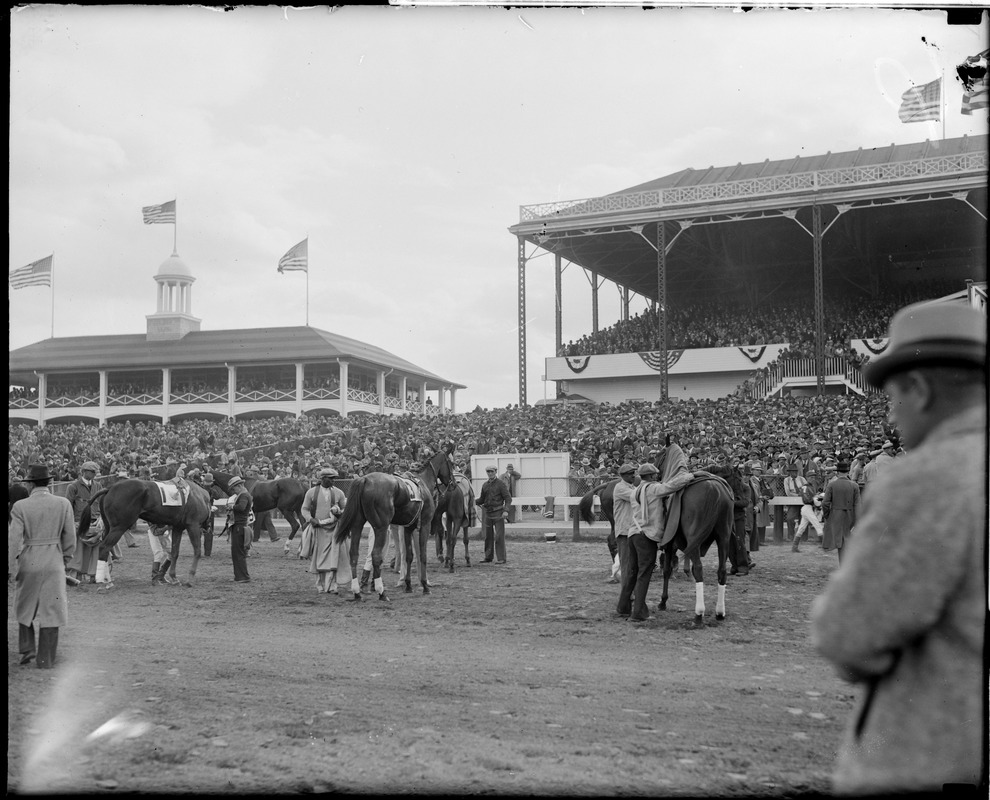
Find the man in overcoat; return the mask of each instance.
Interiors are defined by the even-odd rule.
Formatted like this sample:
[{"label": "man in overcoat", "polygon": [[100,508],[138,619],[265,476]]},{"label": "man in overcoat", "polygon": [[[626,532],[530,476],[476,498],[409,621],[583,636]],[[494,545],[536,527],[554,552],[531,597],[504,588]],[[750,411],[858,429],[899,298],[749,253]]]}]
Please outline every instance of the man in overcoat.
[{"label": "man in overcoat", "polygon": [[[338,564],[341,559],[349,564],[350,538],[334,544],[337,522],[347,501],[343,491],[333,485],[338,473],[333,468],[325,467],[319,471],[320,484],[308,489],[302,504],[302,514],[304,521],[312,526],[312,551],[310,557],[310,571],[317,574],[316,593],[338,593]],[[345,585],[351,583],[348,575]]]},{"label": "man in overcoat", "polygon": [[[81,465],[79,476],[66,489],[65,497],[72,507],[75,525],[77,526],[82,512],[89,504],[94,492],[94,480],[100,468],[94,461],[87,461]],[[100,545],[78,541],[71,560],[68,564],[69,574],[81,583],[94,583],[97,570]]]},{"label": "man in overcoat", "polygon": [[849,477],[850,464],[840,461],[837,465],[837,475],[825,488],[822,506],[824,521],[824,530],[822,548],[826,550],[837,549],[839,563],[842,564],[845,543],[855,525],[860,496],[859,486]]},{"label": "man in overcoat", "polygon": [[[18,642],[20,664],[25,665],[36,659],[38,668],[51,669],[55,664],[59,629],[67,623],[67,580],[66,569],[76,545],[76,537],[72,506],[67,499],[53,495],[50,491],[51,476],[46,464],[31,465],[25,481],[34,485],[30,495],[14,504],[8,531],[8,576],[15,571],[15,590],[14,607],[19,629]],[[36,650],[34,627],[36,621],[39,627],[38,645]]]},{"label": "man in overcoat", "polygon": [[987,432],[986,316],[980,311],[950,303],[922,303],[903,308],[891,319],[888,349],[864,368],[864,378],[890,397],[890,420],[898,428],[909,455],[896,460],[869,483],[846,556],[812,607],[812,642],[844,678],[859,685],[859,701],[841,745],[833,778],[836,792],[881,795],[905,792],[941,793],[955,784],[968,785],[973,796],[986,795],[986,728],[984,642],[986,620],[987,508]]},{"label": "man in overcoat", "polygon": [[512,499],[506,486],[497,476],[497,470],[493,465],[486,468],[487,479],[476,500],[476,504],[484,509],[484,562],[492,562],[494,558],[500,565],[506,561],[505,537],[505,521],[508,515],[508,508]]}]

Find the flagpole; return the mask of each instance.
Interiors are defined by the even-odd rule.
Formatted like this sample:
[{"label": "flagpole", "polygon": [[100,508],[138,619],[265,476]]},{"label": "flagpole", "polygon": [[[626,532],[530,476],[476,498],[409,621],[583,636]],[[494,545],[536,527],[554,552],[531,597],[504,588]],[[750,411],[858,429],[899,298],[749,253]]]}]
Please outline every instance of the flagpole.
[{"label": "flagpole", "polygon": [[942,101],[942,140],[945,141],[946,137],[946,110],[947,106],[946,99],[945,70],[943,66],[940,88],[940,94]]},{"label": "flagpole", "polygon": [[173,251],[177,256],[177,196],[175,201],[173,201],[175,205],[175,220],[173,224],[174,228]]},{"label": "flagpole", "polygon": [[306,259],[306,326],[309,327],[309,273],[308,269],[309,261],[308,238],[308,233],[307,231],[306,242],[306,250],[307,254]]},{"label": "flagpole", "polygon": [[54,265],[55,261],[54,256],[54,250],[52,256],[51,285],[51,338],[54,339],[55,300],[55,272]]}]

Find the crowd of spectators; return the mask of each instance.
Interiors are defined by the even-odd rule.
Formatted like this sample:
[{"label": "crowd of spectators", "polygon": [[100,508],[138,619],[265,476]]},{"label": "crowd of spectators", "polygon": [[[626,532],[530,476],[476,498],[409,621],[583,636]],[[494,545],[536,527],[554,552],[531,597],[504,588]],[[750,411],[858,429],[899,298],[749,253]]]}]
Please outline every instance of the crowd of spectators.
[{"label": "crowd of spectators", "polygon": [[[668,310],[667,349],[704,348],[789,343],[790,347],[783,358],[814,355],[815,312],[813,303],[806,297],[790,299],[771,297],[752,306],[740,302],[711,299],[703,302],[672,305]],[[959,288],[955,281],[920,281],[900,290],[888,289],[881,298],[826,298],[824,302],[824,344],[827,352],[848,348],[849,339],[885,337],[890,316],[900,308],[909,303],[946,295]],[[569,356],[651,351],[657,347],[658,313],[651,308],[566,344],[558,355]]]},{"label": "crowd of spectators", "polygon": [[465,414],[385,416],[381,415],[277,417],[245,420],[184,420],[176,423],[112,422],[103,427],[85,423],[9,426],[9,465],[11,478],[31,463],[46,462],[58,480],[73,480],[84,461],[96,461],[104,475],[157,470],[170,461],[206,463],[217,469],[257,469],[262,479],[294,475],[309,478],[322,466],[332,466],[345,478],[374,471],[402,471],[421,463],[427,446],[434,451],[449,444],[457,468],[470,469],[470,456],[497,453],[566,452],[581,476],[614,477],[621,462],[646,462],[668,434],[683,447],[694,465],[755,460],[769,467],[781,460],[816,459],[878,448],[884,440],[898,441],[887,421],[887,400],[883,394],[750,399],[738,396],[712,400],[635,401],[616,405],[566,404],[480,409]]}]

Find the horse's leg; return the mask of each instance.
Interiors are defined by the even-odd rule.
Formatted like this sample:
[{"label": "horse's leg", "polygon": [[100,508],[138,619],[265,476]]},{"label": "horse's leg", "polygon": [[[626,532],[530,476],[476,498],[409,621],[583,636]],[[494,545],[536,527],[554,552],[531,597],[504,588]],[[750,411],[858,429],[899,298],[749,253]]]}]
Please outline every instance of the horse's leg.
[{"label": "horse's leg", "polygon": [[193,556],[187,580],[183,582],[183,586],[187,587],[192,587],[201,555],[202,529],[196,526],[186,527],[186,529],[189,539],[193,547]]},{"label": "horse's leg", "polygon": [[[696,597],[695,614],[695,625],[702,625],[705,612],[704,585],[703,578],[703,567],[700,554],[700,548],[695,548],[690,555],[690,560],[692,572],[695,582]],[[688,562],[688,555],[685,553],[685,561]]]},{"label": "horse's leg", "polygon": [[466,566],[469,567],[471,566],[469,555],[469,550],[468,546],[469,540],[469,533],[468,518],[465,517],[462,522],[462,531]]},{"label": "horse's leg", "polygon": [[162,572],[162,578],[165,583],[171,585],[178,585],[179,581],[176,576],[176,569],[181,543],[181,538],[183,529],[172,526],[170,529],[170,553],[168,570]]},{"label": "horse's leg", "polygon": [[725,596],[727,573],[725,566],[727,554],[727,547],[722,536],[716,534],[717,556],[718,560],[717,565],[717,579],[718,583],[716,608],[715,615],[717,620],[724,620],[726,615],[725,600]]},{"label": "horse's leg", "polygon": [[423,593],[426,594],[431,592],[427,578],[425,554],[430,530],[432,525],[432,515],[425,520],[421,514],[419,521],[419,540],[420,546],[419,575]]},{"label": "horse's leg", "polygon": [[[362,600],[358,567],[360,548],[364,525],[367,520],[364,514],[359,511],[350,529],[350,544],[349,557],[351,569],[351,587],[352,595],[351,600],[358,601]],[[353,502],[361,502],[359,498]]]},{"label": "horse's leg", "polygon": [[124,523],[120,521],[114,521],[101,542],[97,554],[97,563],[95,580],[97,584],[103,584],[106,589],[114,588],[111,574],[112,566],[110,559],[110,552],[123,535],[124,531],[131,526],[121,527]]},{"label": "horse's leg", "polygon": [[452,519],[449,511],[446,518],[443,522],[442,527],[446,537],[447,547],[447,557],[448,571],[452,573],[454,570],[454,557],[459,520],[457,519]]},{"label": "horse's leg", "polygon": [[378,592],[379,600],[387,602],[390,600],[386,594],[384,583],[381,573],[381,569],[383,558],[383,553],[389,532],[388,525],[386,524],[380,527],[376,527],[373,532],[373,539],[370,545],[371,549],[372,571],[375,590]]},{"label": "horse's leg", "polygon": [[[404,573],[404,589],[406,593],[411,593],[411,567],[414,545],[411,527],[407,526],[403,528],[403,534],[405,546]],[[425,551],[421,548],[416,554],[418,559],[422,562],[422,556]]]},{"label": "horse's leg", "polygon": [[[442,525],[437,527],[436,536],[436,549],[438,560],[442,563],[446,563],[444,555],[445,543],[445,531]],[[431,527],[428,529],[431,535],[433,534],[432,523],[431,519]]]}]

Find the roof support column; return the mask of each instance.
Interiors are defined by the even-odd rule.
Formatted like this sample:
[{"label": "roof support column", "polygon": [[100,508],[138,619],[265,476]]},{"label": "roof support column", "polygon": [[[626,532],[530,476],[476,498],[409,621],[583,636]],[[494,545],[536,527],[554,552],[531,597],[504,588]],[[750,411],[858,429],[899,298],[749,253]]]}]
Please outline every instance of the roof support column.
[{"label": "roof support column", "polygon": [[39,428],[44,427],[45,423],[46,397],[47,393],[47,374],[40,374],[36,372],[38,379],[38,414]]},{"label": "roof support column", "polygon": [[667,324],[666,269],[666,257],[667,251],[665,225],[663,220],[659,220],[657,224],[657,292],[658,314],[657,348],[659,352],[660,371],[660,386],[659,396],[662,401],[668,400]]},{"label": "roof support column", "polygon": [[295,403],[296,419],[302,418],[305,375],[305,369],[302,361],[295,364],[296,377],[295,392]]},{"label": "roof support column", "polygon": [[162,370],[162,424],[167,424],[170,412],[170,395],[171,389],[170,372],[170,368],[164,367]]},{"label": "roof support column", "polygon": [[560,255],[555,253],[554,279],[555,301],[555,352],[559,357],[562,353],[562,260]]},{"label": "roof support column", "polygon": [[235,404],[236,392],[236,366],[230,365],[225,362],[228,371],[227,392],[228,418],[234,419],[236,406]]},{"label": "roof support column", "polygon": [[812,209],[812,226],[814,261],[814,296],[815,318],[815,365],[817,380],[817,392],[820,396],[825,394],[824,361],[823,282],[822,249],[822,227],[821,210],[817,202]]},{"label": "roof support column", "polygon": [[348,361],[338,359],[340,391],[340,416],[346,418],[348,407]]},{"label": "roof support column", "polygon": [[400,393],[401,411],[406,414],[407,410],[407,377],[403,376],[400,380]]},{"label": "roof support column", "polygon": [[455,387],[450,387],[450,410],[451,414],[456,414],[456,392],[457,391]]},{"label": "roof support column", "polygon": [[445,413],[446,407],[446,395],[447,387],[442,386],[439,388],[438,407],[439,411],[441,415]]},{"label": "roof support column", "polygon": [[426,399],[427,401],[427,384],[425,380],[420,383],[419,400],[421,408],[421,412],[423,416],[426,416],[427,410]]},{"label": "roof support column", "polygon": [[592,289],[592,329],[594,334],[599,333],[599,292],[598,294],[599,284],[598,275],[595,271],[590,271],[590,277]]},{"label": "roof support column", "polygon": [[377,373],[376,379],[378,398],[378,413],[383,416],[385,412],[385,370],[378,370]]},{"label": "roof support column", "polygon": [[107,393],[108,377],[107,370],[99,370],[99,414],[98,421],[99,427],[105,427],[107,419],[106,413],[107,405]]},{"label": "roof support column", "polygon": [[525,239],[521,236],[517,236],[517,305],[518,327],[518,367],[519,389],[519,405],[524,408],[527,404],[526,382],[526,308],[525,285],[525,266],[526,262],[525,249]]},{"label": "roof support column", "polygon": [[629,316],[630,296],[628,287],[624,286],[621,289],[621,305],[622,321],[629,321]]}]

